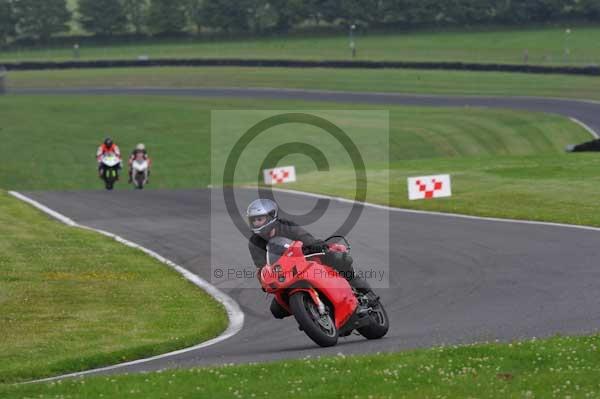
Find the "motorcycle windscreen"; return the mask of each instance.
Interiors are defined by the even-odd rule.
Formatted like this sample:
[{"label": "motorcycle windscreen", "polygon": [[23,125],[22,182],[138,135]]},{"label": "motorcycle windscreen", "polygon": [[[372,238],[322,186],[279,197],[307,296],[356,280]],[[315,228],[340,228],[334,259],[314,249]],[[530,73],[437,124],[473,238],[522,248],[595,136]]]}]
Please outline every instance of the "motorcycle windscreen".
[{"label": "motorcycle windscreen", "polygon": [[293,242],[292,240],[282,237],[273,237],[269,242],[267,246],[267,264],[272,265],[276,263],[286,251],[286,250],[292,246]]}]

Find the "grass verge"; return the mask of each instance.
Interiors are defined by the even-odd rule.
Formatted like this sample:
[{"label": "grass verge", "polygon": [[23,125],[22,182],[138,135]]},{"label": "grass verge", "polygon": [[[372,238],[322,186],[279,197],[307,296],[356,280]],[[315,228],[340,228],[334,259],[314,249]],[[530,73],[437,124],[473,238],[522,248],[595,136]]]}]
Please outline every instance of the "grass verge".
[{"label": "grass verge", "polygon": [[[599,63],[598,46],[599,27],[592,26],[571,26],[529,29],[512,29],[415,32],[356,35],[357,60],[447,61],[479,62],[488,63],[524,63],[526,50],[528,54],[527,62],[531,64],[573,64],[582,65]],[[254,38],[242,40],[211,40],[193,39],[141,41],[110,46],[90,45],[80,47],[80,56],[82,60],[101,59],[134,59],[142,54],[154,58],[252,58],[330,60],[351,59],[348,36],[345,30],[336,35],[319,36]],[[3,51],[0,55],[2,61],[27,60],[73,60],[72,44],[54,48],[26,48]],[[570,33],[566,34],[566,28],[570,28]]]},{"label": "grass verge", "polygon": [[513,96],[532,96],[600,100],[600,79],[596,77],[486,72],[439,71],[419,70],[395,70],[389,69],[375,70],[334,69],[242,68],[234,67],[166,68],[138,68],[11,72],[7,79],[8,86],[15,89],[34,88],[113,87],[173,87],[180,88],[203,87],[241,87],[311,89],[345,91],[434,94]]},{"label": "grass verge", "polygon": [[[600,215],[596,213],[598,194],[596,188],[600,183],[600,177],[597,172],[600,167],[600,160],[596,154],[579,154],[572,157],[561,153],[535,156],[504,156],[410,160],[393,162],[389,170],[390,186],[379,183],[378,176],[383,170],[372,169],[369,173],[369,188],[367,198],[369,202],[410,209],[512,219],[544,221],[579,225],[600,226]],[[453,197],[431,201],[408,201],[407,177],[441,174],[448,173],[452,175]],[[354,197],[354,171],[338,171],[327,185],[322,185],[323,177],[321,173],[312,173],[302,176],[302,182],[291,184],[286,188],[350,198]]]},{"label": "grass verge", "polygon": [[44,397],[48,398],[77,397],[161,398],[165,397],[192,398],[254,398],[291,396],[297,398],[415,398],[597,398],[600,392],[600,383],[597,378],[600,368],[600,336],[574,338],[561,337],[508,344],[489,344],[438,348],[372,356],[323,358],[262,364],[209,368],[138,375],[89,378],[58,383],[21,386],[0,386],[0,394],[7,398],[28,397]]},{"label": "grass verge", "polygon": [[49,219],[27,205],[0,191],[0,334],[0,383],[16,382],[108,365],[155,355],[190,346],[217,336],[227,326],[227,318],[222,306],[174,271],[137,250],[121,245],[110,239],[91,232],[67,227]]},{"label": "grass verge", "polygon": [[[518,218],[600,226],[600,216],[594,211],[600,192],[599,159],[592,154],[563,154],[563,145],[589,140],[590,136],[584,129],[564,118],[551,115],[500,110],[386,107],[390,112],[390,142],[373,141],[371,132],[377,132],[381,121],[364,119],[351,113],[339,123],[344,127],[361,126],[361,132],[354,138],[365,157],[370,175],[368,197],[370,201],[388,204],[405,207],[489,216]],[[264,101],[259,104],[251,100],[144,97],[8,96],[0,99],[0,115],[3,143],[0,152],[4,167],[0,171],[2,185],[16,189],[79,189],[102,188],[95,169],[94,150],[104,136],[110,133],[126,151],[139,141],[145,141],[156,161],[152,184],[154,188],[206,187],[210,182],[210,110],[253,109],[322,109],[376,109],[384,107],[277,101]],[[312,161],[305,157],[293,158],[301,177],[300,182],[289,187],[341,196],[354,195],[353,174],[335,163],[344,156],[332,151],[326,154],[332,166],[331,172],[317,172]],[[449,199],[427,202],[407,202],[405,177],[450,172],[453,176],[454,196]],[[293,129],[280,128],[273,130],[282,141],[294,141],[301,136],[310,144],[326,150],[319,135],[309,136],[301,127]],[[248,159],[263,160],[265,146],[249,146]],[[214,142],[213,157],[226,156],[231,149]],[[241,178],[251,181],[257,176],[253,168],[244,167]],[[390,172],[391,186],[379,182],[378,173]],[[390,163],[378,164],[378,154],[387,149]],[[236,130],[235,117],[230,128]],[[131,189],[121,184],[120,189]],[[29,155],[23,156],[24,148]]]}]

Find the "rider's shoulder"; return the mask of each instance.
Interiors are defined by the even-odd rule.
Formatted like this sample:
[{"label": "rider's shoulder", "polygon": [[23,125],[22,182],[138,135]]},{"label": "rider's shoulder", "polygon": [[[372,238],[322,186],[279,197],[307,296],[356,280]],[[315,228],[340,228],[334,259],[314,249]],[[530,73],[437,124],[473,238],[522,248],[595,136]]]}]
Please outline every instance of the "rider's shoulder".
[{"label": "rider's shoulder", "polygon": [[296,223],[290,220],[286,219],[279,219],[278,222],[282,225],[293,227],[298,227],[300,226]]},{"label": "rider's shoulder", "polygon": [[250,236],[249,243],[250,245],[261,246],[259,245],[264,245],[266,242],[262,237],[256,234],[252,234],[254,235]]}]

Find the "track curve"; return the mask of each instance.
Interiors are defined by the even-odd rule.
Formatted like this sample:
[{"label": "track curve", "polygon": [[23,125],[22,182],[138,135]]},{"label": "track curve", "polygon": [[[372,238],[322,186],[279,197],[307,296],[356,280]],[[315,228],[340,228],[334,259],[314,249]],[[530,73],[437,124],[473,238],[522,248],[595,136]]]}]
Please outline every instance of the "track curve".
[{"label": "track curve", "polygon": [[[424,213],[390,212],[369,206],[350,236],[359,267],[378,257],[386,245],[390,250],[389,288],[378,290],[387,306],[392,323],[389,335],[380,342],[351,337],[330,349],[318,348],[296,328],[294,321],[273,321],[268,310],[268,301],[255,283],[254,289],[236,288],[224,290],[241,304],[246,316],[245,327],[239,334],[220,344],[153,362],[117,369],[110,372],[130,372],[199,365],[264,361],[311,356],[383,352],[438,345],[549,336],[555,334],[583,334],[598,331],[600,324],[600,270],[597,266],[600,255],[600,231],[539,224],[526,224],[462,218]],[[112,232],[151,249],[208,280],[212,277],[209,265],[249,261],[246,243],[234,229],[223,206],[210,190],[156,191],[142,192],[32,192],[28,196],[84,225]],[[289,90],[238,89],[150,90],[103,90],[22,90],[18,93],[41,94],[150,94],[248,97],[441,106],[479,106],[523,109],[556,113],[576,118],[600,132],[600,105],[590,102],[547,99],[417,96],[385,94],[315,92]],[[308,229],[323,236],[350,205],[343,202],[332,202],[324,218]],[[277,193],[277,199],[289,213],[301,213],[315,204],[314,199],[291,193]],[[373,242],[380,223],[389,223],[390,242]],[[239,189],[238,203],[248,202],[256,196],[256,191]],[[211,253],[211,241],[226,243],[225,250]],[[209,231],[211,217],[220,226]],[[209,215],[211,196],[213,212]]]},{"label": "track curve", "polygon": [[534,97],[455,96],[435,95],[421,95],[394,93],[348,92],[334,91],[268,88],[195,88],[191,89],[175,88],[72,88],[54,89],[13,89],[8,92],[15,94],[66,95],[155,95],[178,96],[207,97],[228,97],[262,99],[325,101],[344,103],[384,104],[447,107],[481,107],[515,109],[558,114],[579,120],[596,132],[600,132],[600,102],[592,101]]}]

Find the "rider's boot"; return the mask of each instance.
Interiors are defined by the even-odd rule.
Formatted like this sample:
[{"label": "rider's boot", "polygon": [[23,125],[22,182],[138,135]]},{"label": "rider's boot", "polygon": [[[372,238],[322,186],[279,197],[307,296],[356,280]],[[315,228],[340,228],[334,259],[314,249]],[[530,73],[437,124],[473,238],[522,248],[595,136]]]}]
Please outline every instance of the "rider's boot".
[{"label": "rider's boot", "polygon": [[361,277],[357,275],[355,275],[349,282],[351,286],[361,293],[366,293],[372,291],[372,289],[370,285],[366,280]]},{"label": "rider's boot", "polygon": [[370,285],[366,280],[359,276],[355,274],[354,278],[349,281],[350,285],[358,292],[366,295],[369,301],[369,306],[374,306],[379,302],[379,297],[375,294]]}]

